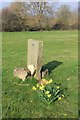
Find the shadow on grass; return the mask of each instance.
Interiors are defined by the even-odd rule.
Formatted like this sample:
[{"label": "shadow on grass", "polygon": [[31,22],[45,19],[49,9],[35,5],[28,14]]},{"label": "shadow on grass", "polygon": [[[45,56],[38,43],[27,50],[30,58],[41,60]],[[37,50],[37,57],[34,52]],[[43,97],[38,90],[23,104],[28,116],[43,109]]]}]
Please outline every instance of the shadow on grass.
[{"label": "shadow on grass", "polygon": [[57,67],[63,63],[63,62],[58,61],[54,60],[56,61],[52,61],[44,65],[43,65],[41,70],[42,72],[46,70],[47,68],[48,70],[49,76],[51,74],[52,70],[53,70]]}]

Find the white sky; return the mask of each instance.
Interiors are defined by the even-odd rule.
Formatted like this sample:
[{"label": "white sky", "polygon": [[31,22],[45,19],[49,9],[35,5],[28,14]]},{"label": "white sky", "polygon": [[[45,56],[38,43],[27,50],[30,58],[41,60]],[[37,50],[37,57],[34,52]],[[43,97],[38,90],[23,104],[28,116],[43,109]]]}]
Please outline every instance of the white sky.
[{"label": "white sky", "polygon": [[[46,1],[58,2],[79,2],[79,0],[36,0],[37,1],[45,1],[48,2]],[[0,2],[14,2],[15,0],[0,0]],[[19,2],[25,1],[23,0],[17,0]],[[31,0],[33,1],[35,1],[33,0]],[[26,0],[26,1],[27,1],[28,0]]]},{"label": "white sky", "polygon": [[[28,0],[28,1],[33,2],[33,1],[37,1],[37,2],[45,2],[46,1],[47,2],[47,1],[50,1],[50,2],[63,2],[64,3],[76,2],[77,3],[79,2],[79,0]],[[9,6],[10,3],[12,2],[16,2],[16,0],[0,0],[0,9],[4,8],[4,7]],[[18,2],[22,2],[25,1],[25,0],[17,0]],[[74,5],[71,5],[74,6],[76,4],[74,3]],[[27,1],[27,0],[26,0]]]}]

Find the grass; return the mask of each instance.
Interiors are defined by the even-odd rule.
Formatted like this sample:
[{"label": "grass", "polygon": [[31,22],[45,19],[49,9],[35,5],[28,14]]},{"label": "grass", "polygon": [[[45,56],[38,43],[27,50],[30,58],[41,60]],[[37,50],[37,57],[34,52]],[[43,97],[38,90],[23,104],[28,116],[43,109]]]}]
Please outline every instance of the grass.
[{"label": "grass", "polygon": [[[77,79],[78,69],[78,32],[76,31],[47,31],[41,32],[43,31],[39,32],[3,32],[2,45],[2,85],[3,83],[2,88],[3,89],[2,94],[2,110],[3,118],[74,118],[78,117],[78,77]],[[27,63],[27,40],[31,38],[39,40],[42,40],[44,44],[43,49],[43,65],[53,61],[63,62],[53,70],[50,76],[54,81],[55,82],[59,83],[61,82],[64,87],[67,87],[67,92],[70,96],[60,101],[56,101],[56,102],[49,105],[48,105],[44,103],[39,99],[34,91],[32,91],[31,86],[19,86],[14,84],[14,82],[21,82],[18,78],[14,78],[13,73],[13,71],[16,66],[19,67],[26,67]],[[34,81],[28,81],[26,79],[26,83],[29,82],[31,85],[34,84]]]}]

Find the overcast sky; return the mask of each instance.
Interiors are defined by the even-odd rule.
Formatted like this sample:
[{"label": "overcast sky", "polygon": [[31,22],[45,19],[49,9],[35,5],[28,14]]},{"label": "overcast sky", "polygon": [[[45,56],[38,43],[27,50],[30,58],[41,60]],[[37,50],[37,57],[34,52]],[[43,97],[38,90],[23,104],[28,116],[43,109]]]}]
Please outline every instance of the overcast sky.
[{"label": "overcast sky", "polygon": [[[48,1],[57,2],[61,2],[61,4],[65,4],[63,3],[67,4],[70,4],[72,8],[73,7],[77,7],[77,2],[78,4],[79,0],[50,0]],[[4,8],[5,7],[10,5],[10,3],[16,1],[14,0],[0,0],[0,9]],[[19,2],[21,1],[19,0],[18,0]],[[38,1],[40,0],[36,0]],[[45,0],[47,1],[49,0]],[[23,1],[24,0],[22,0],[22,1]],[[32,0],[32,1],[33,1],[34,0]],[[72,2],[73,2],[73,3],[72,4]]]}]

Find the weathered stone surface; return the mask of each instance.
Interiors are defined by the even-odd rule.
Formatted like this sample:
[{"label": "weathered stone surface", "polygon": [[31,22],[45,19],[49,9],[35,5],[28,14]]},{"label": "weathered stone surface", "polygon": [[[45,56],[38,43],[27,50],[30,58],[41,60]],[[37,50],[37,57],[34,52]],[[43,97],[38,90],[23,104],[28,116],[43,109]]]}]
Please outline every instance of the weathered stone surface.
[{"label": "weathered stone surface", "polygon": [[30,75],[32,73],[26,68],[15,68],[14,71],[13,75],[14,73],[14,77],[17,77],[23,80],[23,82],[26,78],[26,77]]},{"label": "weathered stone surface", "polygon": [[43,46],[43,42],[41,41],[29,39],[28,42],[28,53],[27,62],[27,66],[30,65],[34,65],[36,68],[36,77],[37,79],[41,79],[41,74],[40,73],[42,65],[42,54]]}]

